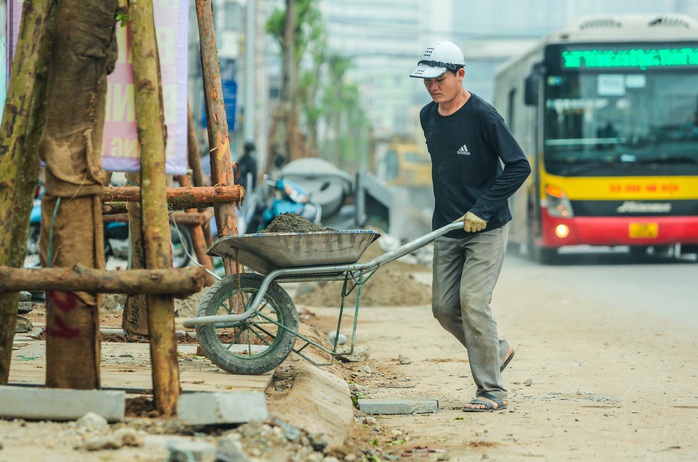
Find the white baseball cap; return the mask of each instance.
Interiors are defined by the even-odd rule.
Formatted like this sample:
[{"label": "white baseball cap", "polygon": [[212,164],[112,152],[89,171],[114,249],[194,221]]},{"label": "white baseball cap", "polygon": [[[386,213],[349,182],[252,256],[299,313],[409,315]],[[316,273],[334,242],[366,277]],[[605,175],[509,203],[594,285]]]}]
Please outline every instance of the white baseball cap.
[{"label": "white baseball cap", "polygon": [[418,63],[417,67],[410,75],[410,77],[428,79],[437,78],[441,76],[448,70],[455,70],[465,65],[464,57],[460,48],[453,43],[448,41],[438,41],[430,44],[424,51]]}]

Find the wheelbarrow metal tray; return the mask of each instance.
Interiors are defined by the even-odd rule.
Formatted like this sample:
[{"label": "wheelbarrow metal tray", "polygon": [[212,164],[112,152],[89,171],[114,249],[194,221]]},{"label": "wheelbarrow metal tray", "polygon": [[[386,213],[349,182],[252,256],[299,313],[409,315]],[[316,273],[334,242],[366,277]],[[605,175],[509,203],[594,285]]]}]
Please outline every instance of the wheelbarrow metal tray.
[{"label": "wheelbarrow metal tray", "polygon": [[263,233],[228,236],[217,240],[208,250],[209,255],[232,259],[236,259],[236,249],[238,262],[262,274],[266,274],[277,269],[314,266],[352,264],[358,261],[370,244],[380,236],[380,232],[371,230],[335,230],[326,232],[288,233]]}]

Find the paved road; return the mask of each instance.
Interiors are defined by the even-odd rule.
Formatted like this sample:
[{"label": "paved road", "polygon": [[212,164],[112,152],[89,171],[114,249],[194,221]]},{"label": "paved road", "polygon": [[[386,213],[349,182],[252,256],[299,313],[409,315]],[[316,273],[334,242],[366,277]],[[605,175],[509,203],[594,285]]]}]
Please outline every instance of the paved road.
[{"label": "paved road", "polygon": [[512,270],[530,271],[560,288],[567,288],[571,293],[603,300],[638,314],[649,314],[675,321],[680,318],[682,323],[698,326],[698,262],[693,258],[674,259],[649,256],[641,259],[630,257],[627,253],[598,250],[588,250],[575,253],[562,254],[555,265],[539,265],[517,255],[509,255],[506,264]]}]

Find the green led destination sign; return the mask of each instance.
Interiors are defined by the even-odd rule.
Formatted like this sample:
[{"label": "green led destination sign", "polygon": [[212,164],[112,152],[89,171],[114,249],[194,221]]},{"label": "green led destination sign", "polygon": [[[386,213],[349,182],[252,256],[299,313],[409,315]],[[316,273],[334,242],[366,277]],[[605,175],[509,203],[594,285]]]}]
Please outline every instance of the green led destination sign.
[{"label": "green led destination sign", "polygon": [[666,67],[681,67],[698,66],[698,48],[683,47],[681,48],[662,48],[646,49],[642,48],[611,50],[567,50],[561,52],[563,69],[593,69],[616,68],[630,68],[644,70],[651,68]]}]

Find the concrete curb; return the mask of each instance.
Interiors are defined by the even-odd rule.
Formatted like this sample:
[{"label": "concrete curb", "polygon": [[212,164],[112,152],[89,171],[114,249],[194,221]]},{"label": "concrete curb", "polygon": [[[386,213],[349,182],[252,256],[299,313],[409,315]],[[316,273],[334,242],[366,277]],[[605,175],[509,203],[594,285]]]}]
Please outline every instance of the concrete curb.
[{"label": "concrete curb", "polygon": [[343,445],[348,436],[354,421],[354,410],[350,395],[349,386],[345,381],[327,371],[308,363],[301,362],[293,366],[296,373],[292,388],[282,400],[271,400],[267,402],[270,414],[290,424],[311,434],[322,434],[329,448],[338,448]]}]

